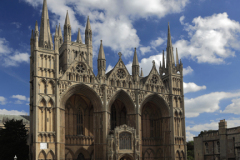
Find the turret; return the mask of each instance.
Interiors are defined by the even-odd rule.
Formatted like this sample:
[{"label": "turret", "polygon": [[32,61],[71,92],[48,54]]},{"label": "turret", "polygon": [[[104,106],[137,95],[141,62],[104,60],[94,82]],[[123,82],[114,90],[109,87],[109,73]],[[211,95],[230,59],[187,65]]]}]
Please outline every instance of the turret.
[{"label": "turret", "polygon": [[106,64],[105,54],[103,49],[102,40],[101,41],[99,51],[98,58],[97,63],[98,61],[98,76],[102,77],[105,76]]},{"label": "turret", "polygon": [[68,13],[68,12],[67,10],[66,19],[65,17],[64,31],[64,42],[71,42],[71,28],[70,21]]},{"label": "turret", "polygon": [[135,47],[134,58],[133,56],[132,70],[132,74],[134,81],[138,81],[139,79],[139,64],[137,54],[136,49]]},{"label": "turret", "polygon": [[59,25],[58,31],[59,41],[59,49],[62,44],[63,42],[62,30],[61,32],[60,22]]},{"label": "turret", "polygon": [[141,67],[141,72],[140,76],[143,77],[143,75],[144,77],[143,72]]},{"label": "turret", "polygon": [[162,65],[160,61],[159,73],[160,71],[160,76],[162,76],[165,71],[165,62],[164,51],[163,49],[162,58]]},{"label": "turret", "polygon": [[81,35],[80,31],[80,27],[78,30],[77,42],[80,43],[82,43]]},{"label": "turret", "polygon": [[54,39],[54,43],[55,47],[54,45],[55,52],[56,50],[58,53],[59,46],[59,41],[58,28],[56,24],[56,27]]},{"label": "turret", "polygon": [[36,20],[35,27],[35,33],[34,37],[35,43],[35,48],[38,48],[38,41],[39,37],[38,24]]},{"label": "turret", "polygon": [[92,45],[92,32],[89,18],[88,16],[85,32],[85,44],[90,45]]},{"label": "turret", "polygon": [[52,34],[51,36],[50,28],[48,12],[47,6],[47,2],[48,1],[44,0],[43,3],[42,15],[40,29],[39,47],[47,48],[49,49],[53,49]]}]

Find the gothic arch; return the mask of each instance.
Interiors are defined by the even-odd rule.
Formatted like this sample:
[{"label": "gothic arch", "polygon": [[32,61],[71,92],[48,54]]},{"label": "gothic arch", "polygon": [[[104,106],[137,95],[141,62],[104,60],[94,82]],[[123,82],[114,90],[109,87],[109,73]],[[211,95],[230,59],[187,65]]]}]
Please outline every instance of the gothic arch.
[{"label": "gothic arch", "polygon": [[77,93],[82,94],[88,98],[91,102],[93,105],[94,112],[99,111],[102,109],[102,102],[99,96],[98,95],[93,89],[86,85],[82,83],[78,84],[72,86],[66,91],[65,91],[61,97],[61,103],[60,101],[61,108],[64,108],[65,110],[65,104],[66,104],[68,99],[73,95]]},{"label": "gothic arch", "polygon": [[143,160],[150,160],[153,159],[151,160],[155,159],[155,154],[153,150],[154,149],[149,148],[148,149],[147,148],[143,154]]},{"label": "gothic arch", "polygon": [[74,155],[73,151],[71,149],[67,148],[65,148],[65,159],[68,160],[72,160]]},{"label": "gothic arch", "polygon": [[85,159],[90,159],[90,155],[88,151],[84,148],[81,147],[81,148],[76,151],[75,154],[74,158],[77,159],[78,156],[81,152],[83,154]]},{"label": "gothic arch", "polygon": [[126,107],[127,113],[130,114],[135,114],[135,106],[133,101],[129,94],[123,90],[120,90],[116,92],[111,98],[111,99],[108,104],[108,111],[111,111],[111,107],[115,100],[117,100],[117,99],[121,101]]},{"label": "gothic arch", "polygon": [[46,102],[45,98],[41,97],[41,98],[38,102],[38,106],[45,107],[47,103]]},{"label": "gothic arch", "polygon": [[45,160],[46,158],[46,154],[44,150],[41,150],[41,151],[38,156],[38,160]]},{"label": "gothic arch", "polygon": [[47,103],[47,107],[53,107],[54,106],[54,102],[52,98],[50,98]]},{"label": "gothic arch", "polygon": [[47,83],[45,79],[41,79],[39,82],[39,93],[43,93],[46,94],[46,87]]},{"label": "gothic arch", "polygon": [[142,114],[142,110],[144,106],[146,103],[151,101],[152,102],[155,104],[156,104],[156,105],[159,109],[161,111],[162,117],[169,117],[170,111],[167,103],[166,102],[162,97],[155,93],[154,93],[152,94],[151,94],[144,98],[140,106],[140,114]]},{"label": "gothic arch", "polygon": [[121,155],[120,155],[118,159],[119,160],[124,157],[126,157],[132,160],[134,160],[134,158],[132,157],[133,156],[128,153],[126,153]]},{"label": "gothic arch", "polygon": [[54,83],[51,79],[49,82],[48,80],[47,87],[47,94],[54,94]]},{"label": "gothic arch", "polygon": [[49,160],[53,160],[54,158],[54,154],[52,150],[50,150],[47,155],[47,158],[45,159]]}]

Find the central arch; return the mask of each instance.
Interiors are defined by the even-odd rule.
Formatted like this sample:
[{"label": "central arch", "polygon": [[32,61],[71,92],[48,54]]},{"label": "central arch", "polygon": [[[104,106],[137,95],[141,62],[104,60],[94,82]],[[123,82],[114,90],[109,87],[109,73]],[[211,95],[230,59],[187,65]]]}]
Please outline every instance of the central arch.
[{"label": "central arch", "polygon": [[113,96],[109,102],[108,106],[107,107],[109,108],[107,108],[110,113],[109,116],[110,121],[110,125],[109,129],[114,131],[115,127],[125,124],[127,125],[135,128],[135,106],[133,101],[129,95],[123,90],[119,90],[121,91],[116,92]]}]

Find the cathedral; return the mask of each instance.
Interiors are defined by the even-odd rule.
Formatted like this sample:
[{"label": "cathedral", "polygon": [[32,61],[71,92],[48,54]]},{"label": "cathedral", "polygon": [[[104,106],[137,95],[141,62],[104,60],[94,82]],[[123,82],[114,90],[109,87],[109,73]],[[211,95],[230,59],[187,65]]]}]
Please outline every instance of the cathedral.
[{"label": "cathedral", "polygon": [[[142,70],[140,71],[136,48],[135,49],[132,64],[132,73],[129,73],[122,59],[121,52],[118,53],[119,57],[118,61],[113,69],[106,73],[106,60],[104,52],[103,42],[100,40],[100,45],[97,62],[93,62],[92,33],[89,16],[87,19],[85,31],[85,43],[82,42],[80,31],[75,42],[71,40],[71,23],[67,12],[62,34],[60,23],[56,28],[54,39],[54,44],[50,29],[49,18],[46,0],[43,3],[40,31],[37,21],[31,35],[30,44],[31,48],[30,65],[30,133],[29,137],[30,149],[30,160],[134,160],[187,160],[185,125],[185,117],[183,83],[183,66],[181,60],[179,62],[177,49],[175,59],[174,57],[169,24],[168,27],[168,34],[166,54],[162,53],[163,57],[159,68],[156,68],[155,61],[152,62],[152,68],[150,72],[147,76],[143,76]],[[96,76],[93,71],[93,63],[97,64],[98,72]]]}]

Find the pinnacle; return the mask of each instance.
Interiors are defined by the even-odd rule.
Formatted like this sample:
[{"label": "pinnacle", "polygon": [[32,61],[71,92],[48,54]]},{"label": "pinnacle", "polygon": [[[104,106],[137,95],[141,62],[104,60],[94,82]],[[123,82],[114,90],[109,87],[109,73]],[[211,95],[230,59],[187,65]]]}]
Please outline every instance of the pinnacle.
[{"label": "pinnacle", "polygon": [[58,26],[56,24],[55,36],[55,37],[58,36]]},{"label": "pinnacle", "polygon": [[132,65],[134,66],[135,65],[139,65],[137,54],[136,49],[135,47],[134,58],[133,56],[133,61]]},{"label": "pinnacle", "polygon": [[35,27],[35,31],[38,31],[38,22],[36,20]]},{"label": "pinnacle", "polygon": [[89,19],[89,15],[87,19],[86,30],[91,30],[90,20]]},{"label": "pinnacle", "polygon": [[77,42],[80,43],[82,43],[81,35],[80,31],[80,27],[78,30]]},{"label": "pinnacle", "polygon": [[100,49],[99,50],[98,59],[105,59],[105,54],[103,48],[102,41],[101,39]]},{"label": "pinnacle", "polygon": [[59,22],[58,34],[61,38],[62,37],[62,33],[60,25],[60,24]]},{"label": "pinnacle", "polygon": [[70,21],[68,13],[68,10],[66,16],[65,21],[65,25],[70,25]]}]

